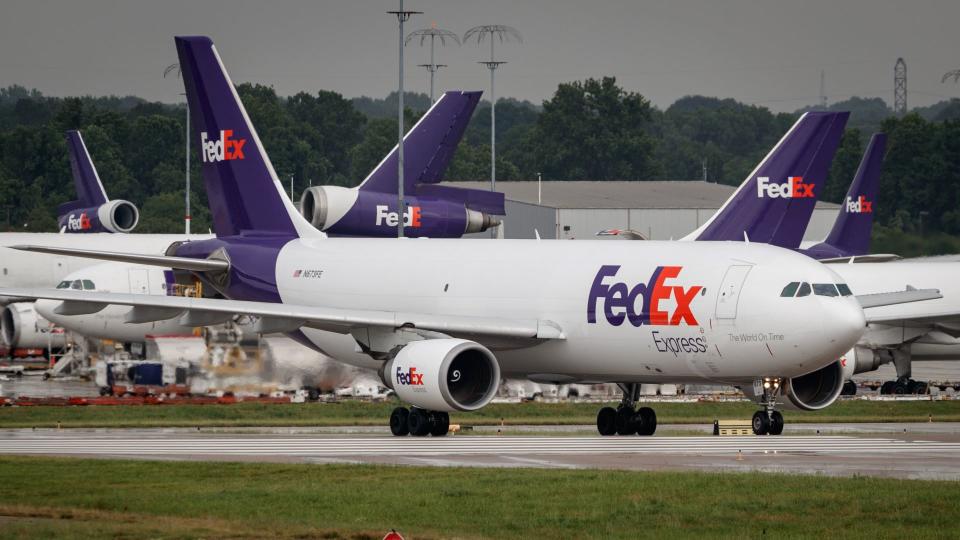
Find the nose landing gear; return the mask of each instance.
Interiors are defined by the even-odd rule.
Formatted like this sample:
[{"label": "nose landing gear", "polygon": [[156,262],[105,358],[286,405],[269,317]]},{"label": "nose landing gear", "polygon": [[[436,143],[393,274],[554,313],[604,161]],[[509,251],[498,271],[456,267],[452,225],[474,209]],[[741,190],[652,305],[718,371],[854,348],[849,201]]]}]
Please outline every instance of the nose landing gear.
[{"label": "nose landing gear", "polygon": [[756,394],[761,396],[761,404],[765,410],[755,412],[752,419],[752,427],[755,435],[778,435],[782,434],[784,426],[784,420],[782,414],[775,410],[776,400],[779,394],[781,386],[781,380],[778,378],[762,378],[764,379],[755,381],[754,385]]},{"label": "nose landing gear", "polygon": [[650,407],[642,407],[635,410],[636,403],[639,396],[640,385],[636,383],[618,384],[624,395],[623,399],[616,409],[609,407],[601,408],[597,416],[597,427],[600,434],[605,436],[616,435],[630,435],[637,434],[643,436],[653,435],[656,429],[657,421],[655,412]]}]

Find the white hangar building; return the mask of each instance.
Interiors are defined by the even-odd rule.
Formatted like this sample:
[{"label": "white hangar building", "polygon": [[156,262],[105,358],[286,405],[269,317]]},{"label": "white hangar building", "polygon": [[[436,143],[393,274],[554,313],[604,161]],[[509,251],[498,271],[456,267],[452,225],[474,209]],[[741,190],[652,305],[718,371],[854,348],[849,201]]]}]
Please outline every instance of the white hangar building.
[{"label": "white hangar building", "polygon": [[[535,229],[542,238],[560,239],[597,238],[597,232],[607,229],[632,229],[653,240],[679,239],[694,230],[710,218],[734,192],[737,187],[699,181],[550,181],[541,183],[538,199],[538,181],[498,181],[496,190],[505,193],[507,214],[504,220],[504,238],[535,238]],[[817,204],[804,237],[804,241],[820,241],[826,237],[840,209],[839,205],[822,201]],[[472,181],[468,182],[445,182],[445,185],[478,189],[489,189],[489,182]]]}]

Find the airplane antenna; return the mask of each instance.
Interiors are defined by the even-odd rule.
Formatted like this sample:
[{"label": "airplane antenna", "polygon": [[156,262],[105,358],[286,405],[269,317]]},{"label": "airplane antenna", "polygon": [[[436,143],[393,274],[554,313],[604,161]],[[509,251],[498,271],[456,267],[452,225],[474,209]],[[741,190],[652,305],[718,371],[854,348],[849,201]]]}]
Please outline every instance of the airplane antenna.
[{"label": "airplane antenna", "polygon": [[430,84],[430,99],[432,105],[435,101],[434,96],[434,77],[436,72],[443,67],[447,67],[447,64],[435,64],[435,42],[439,40],[441,46],[445,46],[449,40],[459,46],[461,43],[458,35],[448,30],[437,28],[435,21],[430,28],[417,30],[409,34],[405,40],[405,44],[409,44],[414,38],[419,38],[419,43],[422,47],[429,37],[430,51],[430,64],[421,64],[417,67],[425,67],[429,74]]},{"label": "airplane antenna", "polygon": [[485,66],[490,70],[491,136],[491,170],[490,174],[491,184],[491,191],[495,191],[496,174],[495,155],[495,106],[496,102],[495,87],[495,72],[498,67],[507,62],[495,60],[494,45],[498,39],[501,43],[514,40],[522,44],[522,36],[515,28],[504,25],[484,25],[471,28],[465,33],[462,42],[466,42],[472,39],[476,39],[478,46],[482,43],[486,36],[489,35],[490,45],[490,60],[477,62]]}]

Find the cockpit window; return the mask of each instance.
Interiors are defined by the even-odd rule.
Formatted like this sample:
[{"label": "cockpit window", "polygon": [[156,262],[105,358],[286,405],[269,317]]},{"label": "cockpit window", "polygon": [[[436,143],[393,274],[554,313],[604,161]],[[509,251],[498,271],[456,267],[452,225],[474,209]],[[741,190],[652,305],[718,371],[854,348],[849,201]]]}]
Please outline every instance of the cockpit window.
[{"label": "cockpit window", "polygon": [[71,284],[71,281],[67,280],[63,281],[62,281],[57,285],[56,289],[66,289],[70,288]]},{"label": "cockpit window", "polygon": [[803,282],[800,286],[796,297],[803,297],[807,296],[811,294],[811,287],[807,282]]},{"label": "cockpit window", "polygon": [[843,283],[841,283],[836,285],[842,297],[843,296],[850,296],[853,294],[848,285]]},{"label": "cockpit window", "polygon": [[83,280],[82,281],[84,290],[95,290],[95,286],[93,282],[91,280],[85,279]]},{"label": "cockpit window", "polygon": [[785,286],[781,293],[780,297],[793,297],[801,283],[797,282],[792,282]]},{"label": "cockpit window", "polygon": [[831,297],[835,297],[839,296],[838,290],[834,284],[830,283],[825,284],[821,283],[822,284],[813,284],[813,290],[815,295],[822,296]]},{"label": "cockpit window", "polygon": [[74,280],[72,283],[70,288],[73,289],[78,290],[82,290],[82,284],[81,280]]}]

